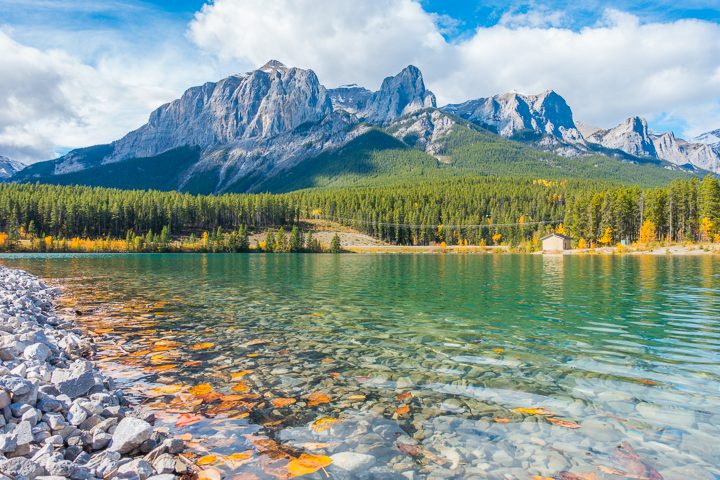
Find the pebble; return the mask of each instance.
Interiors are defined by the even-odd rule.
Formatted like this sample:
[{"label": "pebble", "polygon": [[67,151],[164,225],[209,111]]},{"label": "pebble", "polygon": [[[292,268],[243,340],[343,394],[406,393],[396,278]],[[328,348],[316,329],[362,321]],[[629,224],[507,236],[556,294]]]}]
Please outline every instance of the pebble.
[{"label": "pebble", "polygon": [[92,342],[80,335],[73,325],[57,317],[54,311],[53,301],[58,292],[31,275],[22,271],[0,267],[0,385],[0,477],[21,480],[89,480],[104,477],[165,480],[175,479],[174,471],[165,467],[158,471],[140,456],[161,442],[167,447],[166,463],[175,465],[175,455],[183,451],[184,443],[178,439],[165,439],[146,421],[137,417],[127,405],[121,391],[112,390],[112,381],[102,375],[93,363],[78,356],[93,350]]}]

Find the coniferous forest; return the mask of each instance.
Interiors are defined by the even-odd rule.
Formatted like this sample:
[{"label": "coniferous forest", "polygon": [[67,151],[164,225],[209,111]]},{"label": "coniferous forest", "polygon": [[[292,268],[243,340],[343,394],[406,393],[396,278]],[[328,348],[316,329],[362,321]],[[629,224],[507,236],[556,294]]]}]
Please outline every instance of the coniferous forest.
[{"label": "coniferous forest", "polygon": [[411,183],[402,185],[303,190],[285,194],[229,194],[216,196],[154,191],[131,191],[91,187],[26,184],[0,184],[0,248],[11,249],[22,239],[30,240],[35,250],[71,250],[152,251],[168,249],[172,242],[181,238],[188,250],[215,251],[244,251],[251,247],[248,241],[249,233],[271,231],[291,235],[295,240],[279,247],[281,251],[312,249],[316,242],[306,241],[305,219],[331,220],[388,242],[401,245],[424,245],[442,243],[449,245],[491,245],[495,244],[537,246],[538,239],[550,230],[570,234],[577,246],[612,245],[619,242],[686,241],[715,241],[720,232],[720,185],[715,177],[702,179],[676,180],[664,187],[645,188],[584,180],[553,180],[492,177],[462,178]]}]

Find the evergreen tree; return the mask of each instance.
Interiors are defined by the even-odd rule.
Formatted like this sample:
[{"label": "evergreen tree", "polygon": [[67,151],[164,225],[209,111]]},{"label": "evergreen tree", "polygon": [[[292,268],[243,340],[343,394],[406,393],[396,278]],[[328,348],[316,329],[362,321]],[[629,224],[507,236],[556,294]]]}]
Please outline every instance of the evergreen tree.
[{"label": "evergreen tree", "polygon": [[336,233],[332,238],[331,243],[330,241],[329,251],[332,253],[340,253],[341,251],[341,243],[339,235]]},{"label": "evergreen tree", "polygon": [[303,237],[300,231],[297,226],[293,226],[290,234],[289,247],[290,251],[294,252],[298,252],[303,250],[304,245],[303,244]]}]

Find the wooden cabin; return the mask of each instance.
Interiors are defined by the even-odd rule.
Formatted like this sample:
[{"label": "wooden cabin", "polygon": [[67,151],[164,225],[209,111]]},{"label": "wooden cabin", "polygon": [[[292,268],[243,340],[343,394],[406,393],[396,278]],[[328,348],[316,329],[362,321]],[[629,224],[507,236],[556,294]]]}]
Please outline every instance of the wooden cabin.
[{"label": "wooden cabin", "polygon": [[571,249],[571,238],[567,236],[556,233],[551,233],[541,238],[542,246],[542,251],[562,251]]}]

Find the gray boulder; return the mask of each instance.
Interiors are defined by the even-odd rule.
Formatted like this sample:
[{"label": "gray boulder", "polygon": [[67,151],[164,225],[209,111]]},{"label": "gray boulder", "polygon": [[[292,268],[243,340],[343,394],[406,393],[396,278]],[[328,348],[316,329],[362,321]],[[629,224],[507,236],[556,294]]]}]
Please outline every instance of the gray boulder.
[{"label": "gray boulder", "polygon": [[116,451],[125,454],[137,449],[142,444],[151,437],[154,428],[148,423],[140,419],[132,417],[125,417],[118,425],[112,437],[112,441],[109,450]]}]

